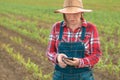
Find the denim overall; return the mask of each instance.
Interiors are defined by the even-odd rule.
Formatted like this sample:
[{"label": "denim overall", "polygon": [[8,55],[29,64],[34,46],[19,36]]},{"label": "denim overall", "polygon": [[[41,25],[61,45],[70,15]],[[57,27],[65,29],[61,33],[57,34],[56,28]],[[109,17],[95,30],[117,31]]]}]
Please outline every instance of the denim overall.
[{"label": "denim overall", "polygon": [[[53,80],[94,80],[93,76],[92,71],[89,67],[80,68],[76,68],[72,66],[67,65],[65,68],[61,68],[57,63],[55,66],[55,70],[53,76]],[[62,53],[66,54],[68,57],[80,58],[84,58],[85,47],[83,42],[60,42],[58,46],[58,50],[59,54]],[[62,26],[63,22],[61,22],[60,31],[59,37],[59,41],[61,41],[63,32],[63,28]],[[86,29],[83,25],[82,29],[81,40],[84,40]]]}]

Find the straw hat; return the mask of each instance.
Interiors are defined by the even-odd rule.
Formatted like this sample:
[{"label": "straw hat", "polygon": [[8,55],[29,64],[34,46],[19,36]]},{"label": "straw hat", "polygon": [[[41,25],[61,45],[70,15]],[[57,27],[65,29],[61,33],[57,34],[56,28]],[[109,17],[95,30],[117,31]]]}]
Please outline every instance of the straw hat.
[{"label": "straw hat", "polygon": [[64,0],[64,2],[63,9],[56,10],[55,13],[73,13],[86,12],[91,12],[92,10],[83,9],[83,7],[82,0]]}]

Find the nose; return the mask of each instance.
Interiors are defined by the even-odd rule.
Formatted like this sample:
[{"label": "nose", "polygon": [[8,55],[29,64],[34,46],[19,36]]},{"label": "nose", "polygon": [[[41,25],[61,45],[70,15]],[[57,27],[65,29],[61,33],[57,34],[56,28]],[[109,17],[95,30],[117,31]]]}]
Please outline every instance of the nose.
[{"label": "nose", "polygon": [[73,14],[71,14],[69,15],[71,19],[74,19],[75,17],[75,15]]}]

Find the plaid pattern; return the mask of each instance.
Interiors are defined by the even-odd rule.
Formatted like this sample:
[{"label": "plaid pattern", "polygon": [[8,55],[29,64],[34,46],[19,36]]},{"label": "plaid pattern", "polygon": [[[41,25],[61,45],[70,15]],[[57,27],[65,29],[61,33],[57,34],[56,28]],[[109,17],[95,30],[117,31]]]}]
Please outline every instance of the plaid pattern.
[{"label": "plaid pattern", "polygon": [[[100,57],[102,54],[102,53],[100,49],[100,44],[97,30],[95,25],[90,23],[88,23],[84,21],[82,25],[82,26],[86,26],[86,32],[85,39],[83,41],[84,42],[85,46],[85,56],[86,57],[82,58],[79,59],[80,63],[78,67],[78,68],[85,67],[92,67],[99,61]],[[61,22],[58,22],[54,24],[49,38],[49,43],[48,48],[46,53],[47,55],[49,60],[56,64],[57,64],[56,59],[58,51],[58,45],[60,41],[57,39],[59,39],[60,23]],[[67,28],[65,21],[63,24],[64,30],[62,38],[63,43],[64,42],[75,42],[82,41],[80,38],[81,36],[81,26],[79,27],[74,31],[72,31],[68,26]]]}]

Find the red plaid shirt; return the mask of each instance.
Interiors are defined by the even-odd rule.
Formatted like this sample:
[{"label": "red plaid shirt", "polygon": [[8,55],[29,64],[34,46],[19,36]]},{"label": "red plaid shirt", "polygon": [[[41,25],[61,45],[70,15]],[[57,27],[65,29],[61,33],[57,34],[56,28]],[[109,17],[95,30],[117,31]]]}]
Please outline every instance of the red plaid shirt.
[{"label": "red plaid shirt", "polygon": [[[86,32],[85,39],[83,41],[84,42],[85,46],[85,56],[84,58],[80,58],[79,60],[80,62],[78,68],[85,67],[92,67],[99,61],[100,57],[102,54],[100,48],[100,44],[98,34],[98,30],[97,32],[96,26],[90,23],[88,23],[84,21],[82,25],[82,26],[86,26]],[[60,23],[61,22],[58,22],[54,24],[49,38],[49,43],[48,48],[46,53],[50,61],[51,61],[56,64],[57,64],[56,59],[58,51],[58,45],[60,41],[57,39],[59,39]],[[63,24],[64,30],[62,38],[62,41],[67,42],[75,42],[82,41],[80,38],[81,36],[81,26],[79,27],[74,31],[72,31],[68,26],[67,28],[65,21]]]}]

